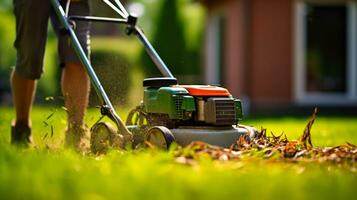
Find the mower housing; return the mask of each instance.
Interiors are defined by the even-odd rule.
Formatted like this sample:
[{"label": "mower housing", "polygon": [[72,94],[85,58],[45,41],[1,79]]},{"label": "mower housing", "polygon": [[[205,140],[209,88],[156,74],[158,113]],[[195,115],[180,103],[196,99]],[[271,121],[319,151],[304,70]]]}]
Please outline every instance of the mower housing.
[{"label": "mower housing", "polygon": [[148,114],[151,124],[166,126],[170,128],[176,128],[179,126],[190,126],[194,125],[209,126],[230,126],[238,124],[238,121],[242,119],[242,110],[241,101],[235,98],[224,88],[215,86],[199,85],[168,85],[176,82],[163,82],[161,86],[159,85],[157,80],[168,80],[161,78],[147,79],[144,82],[144,93],[143,108],[144,112]]}]

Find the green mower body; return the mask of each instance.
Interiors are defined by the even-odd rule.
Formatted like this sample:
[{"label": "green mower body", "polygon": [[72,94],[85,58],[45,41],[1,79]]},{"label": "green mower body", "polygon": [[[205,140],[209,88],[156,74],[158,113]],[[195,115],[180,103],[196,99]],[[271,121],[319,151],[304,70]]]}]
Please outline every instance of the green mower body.
[{"label": "green mower body", "polygon": [[159,88],[145,88],[144,93],[144,101],[143,99],[144,106],[144,110],[146,113],[157,114],[163,114],[168,116],[172,120],[183,120],[187,118],[187,113],[191,113],[196,111],[195,101],[194,97],[190,96],[189,95],[186,89],[182,88],[166,87]]},{"label": "green mower body", "polygon": [[153,78],[144,80],[144,97],[142,103],[128,115],[127,127],[132,131],[134,135],[140,135],[143,129],[146,134],[145,140],[157,146],[164,147],[174,141],[181,145],[185,146],[194,141],[202,141],[210,144],[228,147],[233,144],[243,135],[250,137],[254,135],[255,130],[249,127],[238,125],[238,122],[243,118],[241,101],[231,95],[227,89],[221,87],[205,85],[178,85],[175,78],[163,78]]},{"label": "green mower body", "polygon": [[[227,90],[223,88],[215,86],[186,85],[182,86],[178,85],[169,85],[164,83],[160,84],[150,84],[150,81],[163,80],[168,80],[161,78],[157,78],[153,79],[145,79],[146,82],[144,92],[144,97],[142,105],[143,112],[146,113],[148,121],[152,124],[165,126],[169,128],[176,128],[180,126],[191,126],[195,125],[206,126],[220,126],[218,127],[237,125],[239,120],[241,120],[243,115],[242,110],[241,101],[231,96]],[[216,91],[224,91],[224,93],[217,93]]]}]

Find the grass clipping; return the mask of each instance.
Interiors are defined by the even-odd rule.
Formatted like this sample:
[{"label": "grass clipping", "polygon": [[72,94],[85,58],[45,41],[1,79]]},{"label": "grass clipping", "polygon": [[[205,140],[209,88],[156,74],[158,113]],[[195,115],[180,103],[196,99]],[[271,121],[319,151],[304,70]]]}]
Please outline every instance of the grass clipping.
[{"label": "grass clipping", "polygon": [[357,146],[349,143],[333,147],[326,147],[322,148],[313,146],[311,139],[311,129],[317,114],[317,109],[315,108],[314,112],[309,121],[301,137],[296,140],[288,140],[285,134],[282,134],[276,137],[272,132],[271,136],[267,136],[267,130],[263,129],[253,138],[249,139],[245,136],[241,136],[230,148],[224,148],[207,144],[202,142],[193,142],[185,148],[178,149],[175,153],[177,163],[192,164],[202,156],[208,156],[214,160],[228,161],[229,160],[239,160],[246,156],[252,156],[257,155],[265,159],[276,159],[286,161],[290,161],[323,162],[327,162],[346,165],[354,168],[357,164]]}]

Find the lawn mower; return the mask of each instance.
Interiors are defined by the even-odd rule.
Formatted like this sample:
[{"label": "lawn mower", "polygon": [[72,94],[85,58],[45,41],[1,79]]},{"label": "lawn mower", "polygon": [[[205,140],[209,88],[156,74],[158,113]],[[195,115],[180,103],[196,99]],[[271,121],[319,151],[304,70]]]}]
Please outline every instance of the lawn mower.
[{"label": "lawn mower", "polygon": [[[123,148],[130,144],[134,146],[144,144],[165,149],[169,147],[171,143],[175,142],[180,145],[184,146],[194,141],[202,141],[214,145],[228,147],[235,143],[242,136],[253,137],[256,131],[253,127],[237,125],[242,118],[242,105],[240,100],[232,96],[227,89],[221,87],[209,85],[180,85],[148,40],[141,29],[137,25],[137,17],[128,13],[119,0],[102,0],[105,4],[118,14],[119,18],[113,18],[93,16],[69,16],[57,0],[50,0],[65,33],[69,35],[73,47],[90,78],[91,83],[101,102],[100,110],[103,117],[107,117],[115,124],[116,128],[108,122],[97,122],[91,129],[91,150],[95,153],[103,153],[110,147]],[[116,112],[80,44],[74,31],[75,21],[86,21],[116,23],[126,25],[126,35],[135,35],[140,41],[157,68],[161,73],[163,77],[148,78],[143,81],[144,92],[143,101],[129,113],[125,124]],[[67,6],[71,5],[69,0]]]}]

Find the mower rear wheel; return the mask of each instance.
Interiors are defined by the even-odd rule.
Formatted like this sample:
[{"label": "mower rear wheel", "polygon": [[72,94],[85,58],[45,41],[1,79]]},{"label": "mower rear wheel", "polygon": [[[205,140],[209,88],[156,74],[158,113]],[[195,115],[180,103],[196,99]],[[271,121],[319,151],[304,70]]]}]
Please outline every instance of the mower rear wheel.
[{"label": "mower rear wheel", "polygon": [[146,138],[145,140],[148,144],[160,149],[167,149],[170,147],[171,143],[175,141],[174,135],[173,135],[169,129],[163,126],[155,126],[151,128],[146,132]]},{"label": "mower rear wheel", "polygon": [[110,144],[110,137],[111,139],[112,135],[117,134],[115,129],[110,123],[106,122],[102,122],[95,124],[91,129],[91,137],[90,144],[92,153],[97,154],[104,154],[108,151]]}]

